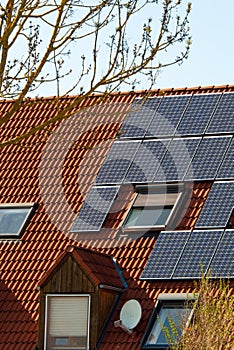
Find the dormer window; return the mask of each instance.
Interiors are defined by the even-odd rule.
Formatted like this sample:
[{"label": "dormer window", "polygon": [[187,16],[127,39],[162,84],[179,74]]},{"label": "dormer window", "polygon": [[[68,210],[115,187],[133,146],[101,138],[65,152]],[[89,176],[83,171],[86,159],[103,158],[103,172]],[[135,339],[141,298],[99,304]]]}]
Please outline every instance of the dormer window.
[{"label": "dormer window", "polygon": [[173,209],[180,196],[176,188],[170,188],[165,193],[165,189],[155,187],[149,188],[151,187],[141,187],[136,189],[136,194],[132,206],[129,211],[125,220],[124,225],[125,229],[154,228],[164,229],[167,225],[169,221],[173,211]]},{"label": "dormer window", "polygon": [[0,238],[12,238],[21,236],[27,225],[32,215],[35,208],[35,203],[18,203],[16,204],[12,203],[10,204],[0,204]]}]

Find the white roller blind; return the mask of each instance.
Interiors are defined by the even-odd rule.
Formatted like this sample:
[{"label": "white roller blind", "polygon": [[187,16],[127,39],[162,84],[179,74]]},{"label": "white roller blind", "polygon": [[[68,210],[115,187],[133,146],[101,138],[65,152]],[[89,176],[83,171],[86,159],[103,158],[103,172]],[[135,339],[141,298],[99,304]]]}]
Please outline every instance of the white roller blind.
[{"label": "white roller blind", "polygon": [[58,337],[87,336],[89,301],[89,296],[48,296],[48,335],[52,337]]},{"label": "white roller blind", "polygon": [[145,194],[139,193],[133,205],[135,207],[144,207],[145,205],[150,206],[161,206],[174,205],[178,197],[178,193],[171,193],[155,194],[149,193],[151,194]]}]

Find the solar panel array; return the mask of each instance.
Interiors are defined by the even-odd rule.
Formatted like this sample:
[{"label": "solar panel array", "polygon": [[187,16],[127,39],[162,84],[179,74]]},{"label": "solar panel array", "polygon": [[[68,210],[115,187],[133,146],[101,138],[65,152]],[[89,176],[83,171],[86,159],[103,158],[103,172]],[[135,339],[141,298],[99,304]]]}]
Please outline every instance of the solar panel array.
[{"label": "solar panel array", "polygon": [[96,179],[96,184],[115,184],[122,183],[131,164],[138,149],[140,145],[140,142],[126,142],[120,141],[122,142],[115,142],[112,146],[102,167]]},{"label": "solar panel array", "polygon": [[212,180],[214,179],[221,164],[225,153],[228,147],[232,137],[213,137],[211,138],[203,138],[193,159],[192,160],[190,167],[186,176],[186,180]]},{"label": "solar panel array", "polygon": [[177,135],[190,135],[203,134],[212,115],[214,111],[216,105],[220,97],[220,94],[209,94],[205,95],[194,95],[191,100],[189,105],[183,116],[182,120],[177,129]]},{"label": "solar panel array", "polygon": [[172,276],[177,262],[183,251],[184,246],[189,238],[190,232],[188,231],[184,231],[172,232],[166,231],[160,233],[155,246],[150,256],[146,266],[142,274],[141,279],[170,279]]},{"label": "solar panel array", "polygon": [[197,278],[202,276],[202,273],[207,273],[212,258],[215,253],[217,247],[222,235],[223,231],[193,231],[186,246],[185,247],[181,258],[178,262],[175,271],[173,275],[174,278]]},{"label": "solar panel array", "polygon": [[217,133],[234,133],[234,121],[233,123],[234,117],[234,93],[226,93],[221,96],[221,97],[216,110],[208,126],[207,131],[208,134]]},{"label": "solar panel array", "polygon": [[169,140],[153,140],[151,141],[144,141],[140,146],[130,167],[126,177],[125,182],[132,182],[132,183],[136,182],[138,183],[145,182],[149,183],[154,181],[155,174],[163,158],[163,157],[167,150],[169,144]]},{"label": "solar panel array", "polygon": [[226,230],[221,240],[215,255],[211,263],[210,268],[211,272],[211,276],[219,278],[225,277],[230,278],[234,278],[234,230]]},{"label": "solar panel array", "polygon": [[187,170],[194,155],[199,143],[201,139],[197,138],[195,139],[173,139],[165,156],[159,167],[154,180],[156,182],[174,181],[178,180],[179,181],[183,180]]},{"label": "solar panel array", "polygon": [[[116,186],[125,183],[154,183],[208,180],[234,180],[234,141],[233,137],[234,129],[234,93],[216,94],[207,94],[168,96],[148,98],[143,104],[141,99],[135,100],[131,110],[124,122],[120,131],[121,139],[114,142],[98,175],[95,184],[81,210],[73,226],[73,231],[99,230],[116,195]],[[214,184],[197,222],[196,229],[226,228],[233,206],[232,198],[233,188],[233,183],[224,185]],[[110,199],[106,199],[104,207],[94,194],[99,192],[110,195]],[[97,207],[89,204],[97,202]],[[179,266],[176,272],[179,273]]]},{"label": "solar panel array", "polygon": [[151,124],[150,125],[146,135],[151,137],[174,136],[175,132],[183,113],[188,105],[191,96],[167,96],[163,98]]},{"label": "solar panel array", "polygon": [[144,138],[145,134],[148,129],[149,125],[152,120],[161,100],[161,97],[157,97],[155,98],[148,98],[145,102],[138,99],[134,101],[131,110],[126,119],[125,119],[120,131],[122,138]]},{"label": "solar panel array", "polygon": [[174,279],[193,279],[200,278],[203,272],[205,274],[209,271],[213,272],[213,277],[220,277],[224,278],[234,274],[233,258],[234,240],[234,230],[228,230],[224,232],[223,230],[208,230],[200,231],[196,230],[191,232],[187,231],[161,232],[144,270],[141,276],[141,280]]},{"label": "solar panel array", "polygon": [[200,214],[196,224],[196,228],[225,228],[227,225],[231,215],[234,205],[234,182],[215,182],[212,187],[205,203]]},{"label": "solar panel array", "polygon": [[230,179],[234,177],[234,140],[233,138],[228,149],[224,157],[220,167],[217,175],[217,179]]},{"label": "solar panel array", "polygon": [[97,231],[99,231],[105,219],[116,196],[120,187],[115,186],[113,187],[96,187],[94,186],[89,193],[72,227],[71,232]]},{"label": "solar panel array", "polygon": [[122,138],[143,138],[144,136],[153,137],[161,137],[165,136],[170,137],[174,135],[187,135],[220,134],[225,133],[230,134],[234,132],[234,125],[233,121],[234,115],[234,93],[226,93],[222,94],[219,93],[215,94],[206,94],[171,96],[149,98],[145,101],[139,99],[135,100],[131,111],[125,120],[121,129],[122,133]]}]

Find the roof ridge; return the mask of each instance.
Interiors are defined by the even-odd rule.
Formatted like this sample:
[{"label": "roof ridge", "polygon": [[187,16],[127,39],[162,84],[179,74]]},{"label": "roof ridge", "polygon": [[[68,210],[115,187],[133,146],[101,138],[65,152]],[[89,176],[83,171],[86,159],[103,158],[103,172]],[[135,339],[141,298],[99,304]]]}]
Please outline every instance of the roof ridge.
[{"label": "roof ridge", "polygon": [[[234,91],[234,85],[225,84],[227,85],[214,85],[185,87],[167,88],[158,88],[147,90],[128,91],[124,91],[110,92],[109,96],[119,96],[132,94],[135,95],[140,95],[148,93],[159,94],[169,94],[184,93],[188,92],[193,93],[191,92],[205,93],[205,91],[210,93],[215,92],[229,92]],[[39,102],[44,101],[66,99],[72,99],[76,98],[81,95],[77,94],[78,95],[64,95],[59,97],[57,96],[51,96],[31,97],[23,98],[23,102],[32,101]],[[85,98],[96,98],[105,95],[105,92],[101,93],[93,93],[84,97]],[[15,101],[15,99],[0,99],[0,103],[11,103]]]}]

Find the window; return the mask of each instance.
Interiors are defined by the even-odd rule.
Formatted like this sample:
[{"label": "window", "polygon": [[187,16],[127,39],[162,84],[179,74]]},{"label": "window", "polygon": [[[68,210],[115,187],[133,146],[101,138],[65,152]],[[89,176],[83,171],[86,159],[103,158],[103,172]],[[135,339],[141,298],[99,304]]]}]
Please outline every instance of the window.
[{"label": "window", "polygon": [[90,304],[90,295],[47,295],[46,300],[45,336],[45,342],[44,349],[47,350],[87,350],[89,347],[89,326]]},{"label": "window", "polygon": [[151,187],[143,188],[136,189],[137,191],[133,204],[127,215],[124,225],[125,229],[138,228],[153,228],[157,227],[164,228],[168,223],[172,213],[174,207],[179,197],[177,189],[173,188],[169,188],[165,194],[165,189],[155,187],[149,188]]},{"label": "window", "polygon": [[[157,302],[156,307],[153,313],[146,332],[143,339],[143,349],[154,349],[163,350],[168,349],[169,341],[178,340],[182,333],[184,328],[186,327],[190,320],[192,316],[193,312],[193,307],[192,303],[195,299],[194,294],[160,294]],[[169,332],[170,335],[169,340],[165,332]],[[174,329],[172,332],[172,328],[176,329],[176,333]]]},{"label": "window", "polygon": [[0,207],[0,237],[16,237],[21,235],[25,229],[33,213],[35,207],[35,203],[29,203],[25,204],[1,204]]}]

